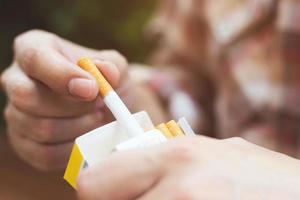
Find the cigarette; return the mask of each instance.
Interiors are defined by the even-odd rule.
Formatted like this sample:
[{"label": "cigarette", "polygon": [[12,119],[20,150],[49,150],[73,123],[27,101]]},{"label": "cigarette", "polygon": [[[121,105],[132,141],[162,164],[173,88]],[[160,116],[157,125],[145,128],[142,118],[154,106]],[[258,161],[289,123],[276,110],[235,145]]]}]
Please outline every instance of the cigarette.
[{"label": "cigarette", "polygon": [[184,136],[184,133],[183,132],[177,123],[173,120],[172,120],[167,123],[166,124],[167,127],[173,136],[173,137]]},{"label": "cigarette", "polygon": [[99,92],[102,97],[104,98],[109,92],[113,91],[113,89],[111,86],[100,71],[98,69],[94,63],[88,58],[87,57],[83,57],[78,60],[78,65],[83,69],[91,74],[96,80],[99,88]]},{"label": "cigarette", "polygon": [[167,138],[173,138],[173,135],[168,128],[165,123],[162,123],[158,125],[157,124],[156,128],[163,133],[166,137]]},{"label": "cigarette", "polygon": [[104,102],[110,110],[116,119],[119,124],[126,129],[127,133],[131,136],[136,136],[136,135],[144,133],[144,131],[137,121],[136,120],[132,115],[126,106],[103,75],[99,70],[95,64],[87,57],[83,57],[78,60],[78,65],[83,69],[91,74],[96,80],[99,88],[99,92]]}]

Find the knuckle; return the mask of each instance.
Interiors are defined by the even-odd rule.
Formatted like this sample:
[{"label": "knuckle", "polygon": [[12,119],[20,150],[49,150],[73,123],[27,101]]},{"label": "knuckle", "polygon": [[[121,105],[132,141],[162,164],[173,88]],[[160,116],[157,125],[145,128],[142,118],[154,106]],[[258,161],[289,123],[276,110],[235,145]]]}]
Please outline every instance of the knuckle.
[{"label": "knuckle", "polygon": [[4,90],[7,83],[7,70],[5,70],[1,75],[0,79],[1,85],[2,87],[3,85]]},{"label": "knuckle", "polygon": [[23,41],[21,40],[26,40],[30,38],[43,37],[54,37],[55,35],[55,34],[39,29],[32,29],[27,31],[23,33],[22,33],[15,38],[15,41],[19,42],[18,41],[18,40]]},{"label": "knuckle", "polygon": [[195,145],[193,141],[187,141],[189,142],[184,142],[175,144],[173,145],[164,152],[163,152],[165,157],[169,160],[178,163],[188,163],[194,161],[197,155],[196,154],[196,150]]},{"label": "knuckle", "polygon": [[41,37],[48,40],[56,39],[54,38],[58,37],[54,34],[50,32],[45,31],[40,29],[33,29],[29,31],[28,30],[27,34],[32,37],[34,38],[39,37]]},{"label": "knuckle", "polygon": [[14,39],[13,46],[14,51],[21,57],[21,66],[28,70],[30,69],[29,67],[35,63],[39,57],[43,52],[44,47],[43,49],[41,46],[48,46],[52,44],[56,41],[57,36],[54,34],[42,30],[36,30],[38,29],[33,30],[30,30],[26,32],[21,34]]},{"label": "knuckle", "polygon": [[107,52],[108,53],[109,53],[116,57],[123,57],[120,52],[117,52],[119,51],[112,49],[106,50]]},{"label": "knuckle", "polygon": [[31,42],[31,38],[36,38],[38,35],[38,37],[42,35],[48,34],[48,33],[42,30],[36,29],[32,29],[20,34],[14,38],[13,45],[14,49],[19,47],[21,45],[25,43],[30,39]]},{"label": "knuckle", "polygon": [[36,130],[36,140],[43,143],[51,142],[55,140],[56,131],[57,123],[56,125],[56,120],[52,119],[42,119],[38,124]]},{"label": "knuckle", "polygon": [[6,106],[4,110],[4,116],[7,122],[10,121],[11,117],[12,119],[11,108],[10,110],[9,106]]},{"label": "knuckle", "polygon": [[22,66],[25,70],[28,73],[32,67],[37,61],[39,57],[39,55],[41,55],[40,49],[34,46],[29,46],[31,47],[27,47],[25,51],[24,51],[22,56],[21,63]]},{"label": "knuckle", "polygon": [[22,46],[22,44],[24,41],[24,39],[25,33],[23,33],[19,35],[14,38],[13,43],[13,48],[15,52],[21,44]]},{"label": "knuckle", "polygon": [[7,92],[7,90],[8,86],[12,84],[14,81],[12,77],[13,73],[12,66],[10,66],[6,69],[5,69],[1,75],[0,79],[1,83],[1,87]]},{"label": "knuckle", "polygon": [[32,36],[42,35],[46,35],[50,34],[50,33],[40,29],[32,29],[30,30],[25,32],[25,34]]},{"label": "knuckle", "polygon": [[28,110],[32,109],[33,103],[34,103],[31,95],[31,89],[25,84],[23,84],[20,80],[19,82],[15,82],[15,84],[12,88],[10,92],[11,92],[10,97],[11,102],[17,107],[23,110]]},{"label": "knuckle", "polygon": [[126,58],[119,52],[115,50],[108,50],[108,54],[109,53],[115,58],[116,62],[117,65],[119,65],[117,66],[121,68],[121,70],[124,70],[126,67],[128,63]]}]

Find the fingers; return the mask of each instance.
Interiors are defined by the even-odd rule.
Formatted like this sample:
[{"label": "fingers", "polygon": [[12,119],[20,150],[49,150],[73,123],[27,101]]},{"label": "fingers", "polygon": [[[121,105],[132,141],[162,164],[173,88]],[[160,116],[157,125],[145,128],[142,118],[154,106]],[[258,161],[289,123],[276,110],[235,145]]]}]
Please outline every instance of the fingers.
[{"label": "fingers", "polygon": [[5,116],[8,123],[10,127],[10,129],[14,134],[18,134],[35,141],[39,143],[48,144],[53,144],[69,142],[74,142],[75,138],[99,126],[103,121],[103,114],[99,112],[93,112],[79,117],[73,118],[49,118],[37,117],[23,113],[10,104],[7,107],[5,111]]},{"label": "fingers", "polygon": [[161,173],[158,166],[159,164],[155,157],[155,155],[143,150],[138,152],[134,151],[130,151],[121,153],[117,153],[107,160],[102,162],[97,166],[88,169],[79,177],[78,185],[79,197],[84,200],[105,199],[115,200],[120,199],[124,200],[129,199],[134,199],[150,188],[159,180]]},{"label": "fingers", "polygon": [[[116,87],[126,72],[127,66],[127,62],[125,58],[115,51],[97,51],[78,46],[64,40],[53,34],[37,30],[27,32],[17,37],[14,43],[14,63],[4,73],[0,78],[9,98],[9,105],[6,110],[6,118],[8,122],[9,136],[15,150],[23,159],[38,168],[45,169],[54,167],[59,168],[67,159],[69,150],[74,138],[94,128],[109,117],[102,118],[105,113],[105,109],[101,109],[101,114],[95,111],[104,105],[98,99],[98,89],[97,84],[93,77],[76,65],[77,60],[82,56],[87,56],[95,60],[98,67],[111,84]],[[40,165],[39,158],[42,161]]]},{"label": "fingers", "polygon": [[[89,57],[95,61],[96,62],[106,62],[111,64],[109,65],[114,65],[113,68],[117,67],[117,71],[113,69],[112,69],[111,73],[106,73],[107,70],[101,68],[101,63],[100,65],[98,64],[99,69],[100,69],[112,85],[112,86],[117,87],[120,82],[125,78],[127,77],[127,73],[128,63],[125,57],[123,56],[118,52],[114,50],[102,50],[100,51],[80,46],[69,41],[59,38],[60,42],[61,41],[59,46],[60,52],[68,58],[71,62],[76,63],[79,57],[85,56]],[[109,77],[111,76],[113,77],[117,76],[118,78],[114,79]],[[72,52],[70,52],[70,49],[72,49]]]},{"label": "fingers", "polygon": [[118,52],[114,50],[101,50],[101,51],[88,48],[81,46],[61,38],[58,38],[59,42],[60,41],[58,46],[60,51],[64,55],[73,63],[77,62],[78,58],[83,56],[87,56],[94,60],[102,60],[110,62],[116,65],[122,75],[127,69],[128,65],[128,63],[125,57]]},{"label": "fingers", "polygon": [[74,142],[63,143],[55,145],[51,145],[41,144],[22,136],[15,134],[10,134],[13,132],[9,131],[9,139],[12,146],[15,151],[19,156],[23,160],[28,163],[32,166],[40,170],[45,171],[61,170],[65,168],[68,161],[72,146]]},{"label": "fingers", "polygon": [[115,64],[118,68],[118,69],[123,76],[127,70],[128,65],[127,61],[124,56],[121,55],[121,54],[114,50],[104,50],[100,52],[99,59],[111,62]]},{"label": "fingers", "polygon": [[93,61],[103,74],[107,80],[113,87],[117,87],[118,86],[121,75],[121,72],[120,72],[115,64],[111,62],[98,60]]},{"label": "fingers", "polygon": [[95,102],[86,102],[79,100],[71,98],[64,97],[56,94],[39,82],[35,81],[30,78],[15,64],[4,72],[1,78],[4,87],[10,100],[14,106],[23,111],[32,115],[48,117],[73,117],[90,112],[95,109]]},{"label": "fingers", "polygon": [[102,64],[105,66],[99,68],[104,70],[103,72],[107,79],[115,85],[119,82],[120,77],[126,72],[127,66],[127,60],[116,51],[96,51],[79,46],[66,41],[52,34],[39,31],[31,31],[17,37],[14,44],[15,55],[15,59],[25,73],[32,78],[41,82],[57,93],[63,95],[70,95],[88,100],[94,100],[98,92],[94,78],[89,74],[76,65],[77,60],[82,56],[86,56],[107,62]]},{"label": "fingers", "polygon": [[[67,60],[58,52],[54,49],[47,46],[45,47],[22,47],[17,48],[27,48],[26,50],[22,50],[16,53],[16,58],[21,67],[25,72],[29,76],[43,83],[57,93],[63,95],[73,95],[84,98],[88,99],[92,99],[96,97],[97,93],[97,89],[95,81],[89,74],[81,69],[76,65],[72,63]],[[81,93],[74,93],[77,84],[81,86],[85,90],[81,89]],[[81,80],[80,84],[77,83],[76,80]]]}]

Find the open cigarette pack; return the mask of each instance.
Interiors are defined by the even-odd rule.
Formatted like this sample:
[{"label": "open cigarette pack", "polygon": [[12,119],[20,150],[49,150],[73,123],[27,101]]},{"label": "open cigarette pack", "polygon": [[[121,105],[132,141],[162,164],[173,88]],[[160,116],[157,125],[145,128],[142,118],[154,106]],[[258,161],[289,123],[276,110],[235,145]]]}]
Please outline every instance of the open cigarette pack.
[{"label": "open cigarette pack", "polygon": [[[170,139],[181,136],[190,136],[195,135],[185,118],[180,118],[176,123],[174,120],[154,126],[148,114],[144,111],[133,114],[131,114],[115,92],[109,87],[99,91],[104,101],[111,111],[117,120],[89,132],[77,138],[76,138],[64,176],[65,180],[76,189],[76,180],[81,171],[97,163],[99,164],[114,152],[119,151],[149,147],[168,141]],[[100,77],[101,75],[95,73],[99,73],[96,68],[92,68],[93,74],[97,80],[101,78],[100,83],[102,87],[106,84],[105,79]],[[85,59],[86,63],[81,64],[85,66],[93,65],[90,61]],[[90,72],[91,69],[87,68],[86,70]]]},{"label": "open cigarette pack", "polygon": [[86,168],[100,162],[114,152],[153,146],[164,142],[173,137],[184,136],[190,136],[195,135],[193,131],[185,119],[186,118],[181,118],[176,124],[170,125],[161,124],[155,128],[151,120],[146,112],[142,111],[133,115],[134,117],[144,130],[144,133],[131,138],[117,121],[112,122],[89,132],[77,138],[75,141],[68,165],[65,172],[64,179],[76,189],[76,180],[80,172]]}]

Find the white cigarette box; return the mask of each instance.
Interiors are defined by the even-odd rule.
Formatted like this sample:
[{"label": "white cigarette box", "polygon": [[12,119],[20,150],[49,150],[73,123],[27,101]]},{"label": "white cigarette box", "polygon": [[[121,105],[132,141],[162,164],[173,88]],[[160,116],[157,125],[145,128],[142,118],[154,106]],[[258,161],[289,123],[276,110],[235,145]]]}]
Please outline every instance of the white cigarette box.
[{"label": "white cigarette box", "polygon": [[[117,151],[121,151],[131,149],[147,147],[162,143],[167,141],[167,138],[159,130],[155,128],[150,118],[146,112],[142,111],[132,115],[145,132],[134,137],[129,134],[121,127],[117,121],[112,122],[89,132],[81,136],[76,139],[71,154],[64,176],[64,179],[76,189],[76,181],[78,176],[81,171],[88,167],[100,162],[104,159],[108,157],[112,152]],[[185,119],[181,118],[177,123],[183,131],[186,136],[194,135],[194,133]]]}]

